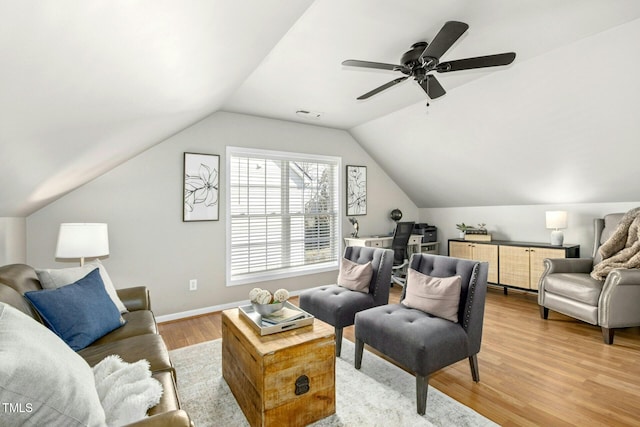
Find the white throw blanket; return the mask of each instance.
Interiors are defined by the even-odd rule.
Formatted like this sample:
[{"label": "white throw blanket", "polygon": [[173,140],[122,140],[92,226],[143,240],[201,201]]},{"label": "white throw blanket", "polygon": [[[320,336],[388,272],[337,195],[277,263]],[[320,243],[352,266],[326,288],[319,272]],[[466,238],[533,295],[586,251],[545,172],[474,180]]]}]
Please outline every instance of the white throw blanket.
[{"label": "white throw blanket", "polygon": [[624,215],[613,234],[599,249],[602,258],[601,262],[594,266],[591,276],[595,279],[600,280],[604,280],[612,269],[619,268],[640,268],[640,207],[631,210]]},{"label": "white throw blanket", "polygon": [[125,425],[145,418],[147,410],[159,403],[163,391],[161,383],[151,377],[148,361],[143,359],[132,364],[125,362],[117,355],[109,355],[93,367],[96,388],[105,413],[107,425],[113,427]]}]

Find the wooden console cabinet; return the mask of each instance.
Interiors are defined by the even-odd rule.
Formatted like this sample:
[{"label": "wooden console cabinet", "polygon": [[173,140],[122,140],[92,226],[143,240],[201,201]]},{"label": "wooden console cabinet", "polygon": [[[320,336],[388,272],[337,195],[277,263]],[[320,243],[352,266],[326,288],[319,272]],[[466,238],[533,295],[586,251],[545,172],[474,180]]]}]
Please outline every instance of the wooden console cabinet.
[{"label": "wooden console cabinet", "polygon": [[505,294],[508,287],[532,290],[538,290],[538,282],[544,270],[543,259],[548,258],[576,258],[580,256],[579,245],[572,245],[554,246],[549,244],[528,242],[502,241],[478,242],[459,239],[449,239],[449,256],[480,261],[485,261],[489,263],[489,270],[488,283],[504,286]]}]

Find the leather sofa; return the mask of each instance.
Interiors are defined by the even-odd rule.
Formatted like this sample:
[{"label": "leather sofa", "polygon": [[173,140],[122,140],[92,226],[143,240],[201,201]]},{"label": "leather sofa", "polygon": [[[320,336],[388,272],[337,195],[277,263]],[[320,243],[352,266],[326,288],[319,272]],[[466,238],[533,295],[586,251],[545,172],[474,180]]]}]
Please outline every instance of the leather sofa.
[{"label": "leather sofa", "polygon": [[[150,306],[149,292],[144,286],[117,290],[118,295],[128,311],[122,314],[127,323],[99,339],[87,347],[77,352],[90,366],[94,366],[108,355],[117,354],[126,362],[132,363],[145,358],[149,362],[152,376],[162,384],[163,392],[160,402],[146,412],[149,417],[130,425],[135,426],[193,426],[187,412],[181,409],[176,384],[176,374],[169,356],[168,350],[162,338],[158,333],[157,325]],[[34,268],[24,264],[13,264],[0,267],[0,301],[10,305],[41,323],[42,319],[24,296],[25,292],[43,289]]]}]

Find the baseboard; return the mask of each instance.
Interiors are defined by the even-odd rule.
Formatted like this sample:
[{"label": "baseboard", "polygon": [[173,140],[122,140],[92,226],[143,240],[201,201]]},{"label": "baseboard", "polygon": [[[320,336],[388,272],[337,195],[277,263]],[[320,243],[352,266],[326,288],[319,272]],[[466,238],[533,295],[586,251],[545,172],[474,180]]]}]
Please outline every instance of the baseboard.
[{"label": "baseboard", "polygon": [[[246,305],[250,303],[249,299],[235,302],[212,306],[165,315],[156,316],[156,322],[160,323],[183,319],[212,313],[232,308],[235,308],[241,305]],[[289,296],[297,296],[305,290],[299,290],[297,291],[291,291]]]}]

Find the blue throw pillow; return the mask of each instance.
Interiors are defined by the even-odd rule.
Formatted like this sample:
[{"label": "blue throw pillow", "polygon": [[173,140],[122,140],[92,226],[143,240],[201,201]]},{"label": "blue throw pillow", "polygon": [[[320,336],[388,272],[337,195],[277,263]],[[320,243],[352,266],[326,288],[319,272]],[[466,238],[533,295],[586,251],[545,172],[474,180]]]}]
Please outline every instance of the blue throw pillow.
[{"label": "blue throw pillow", "polygon": [[96,340],[126,323],[121,316],[119,311],[107,293],[97,267],[84,277],[73,283],[56,289],[26,292],[25,296],[33,305],[49,328],[61,338],[75,351],[81,350]]}]

